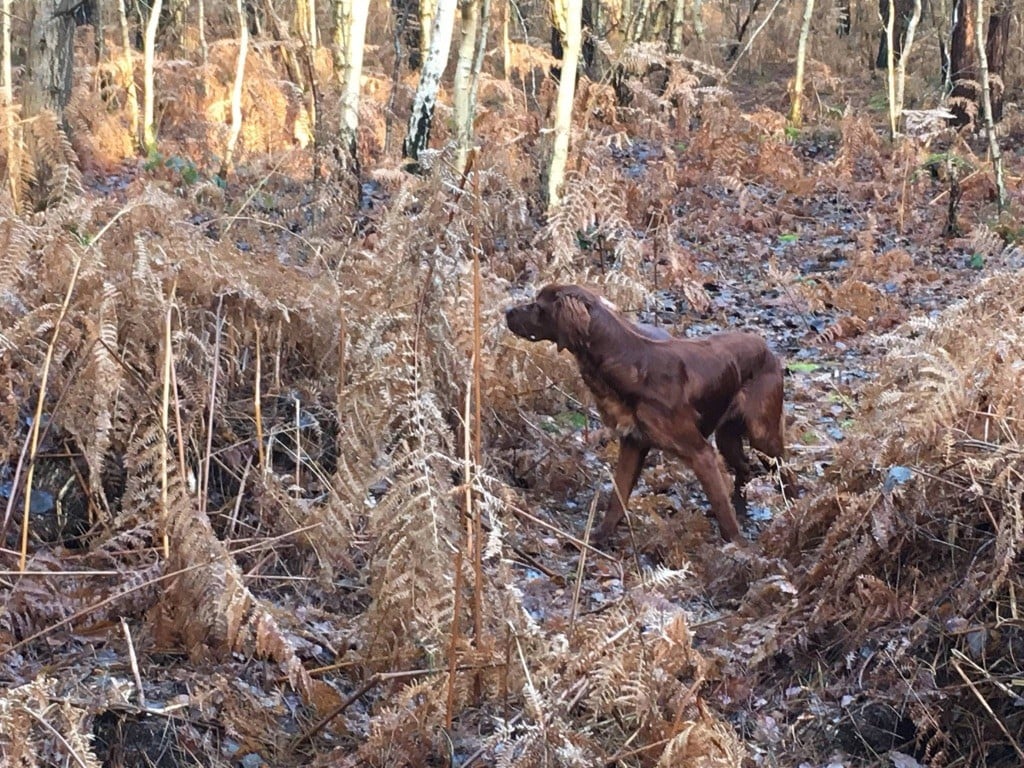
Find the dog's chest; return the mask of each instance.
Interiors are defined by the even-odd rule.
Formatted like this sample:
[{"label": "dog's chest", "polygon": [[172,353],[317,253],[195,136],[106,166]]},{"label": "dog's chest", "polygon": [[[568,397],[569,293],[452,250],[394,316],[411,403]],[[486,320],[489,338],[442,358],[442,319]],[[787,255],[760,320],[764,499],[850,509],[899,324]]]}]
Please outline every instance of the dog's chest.
[{"label": "dog's chest", "polygon": [[580,365],[583,380],[594,396],[597,408],[605,425],[616,432],[619,436],[634,435],[641,431],[636,418],[635,407],[624,399],[613,389],[593,370],[589,366]]}]

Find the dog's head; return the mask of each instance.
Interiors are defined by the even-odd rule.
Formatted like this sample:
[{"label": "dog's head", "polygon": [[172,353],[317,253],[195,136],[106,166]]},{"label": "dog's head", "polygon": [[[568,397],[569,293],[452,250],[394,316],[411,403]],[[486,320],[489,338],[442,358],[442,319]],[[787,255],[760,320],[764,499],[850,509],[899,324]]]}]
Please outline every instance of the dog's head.
[{"label": "dog's head", "polygon": [[531,341],[549,340],[554,341],[559,349],[580,350],[588,340],[591,317],[591,311],[602,299],[580,286],[552,284],[544,287],[533,302],[515,306],[506,310],[506,322],[509,329],[516,335]]}]

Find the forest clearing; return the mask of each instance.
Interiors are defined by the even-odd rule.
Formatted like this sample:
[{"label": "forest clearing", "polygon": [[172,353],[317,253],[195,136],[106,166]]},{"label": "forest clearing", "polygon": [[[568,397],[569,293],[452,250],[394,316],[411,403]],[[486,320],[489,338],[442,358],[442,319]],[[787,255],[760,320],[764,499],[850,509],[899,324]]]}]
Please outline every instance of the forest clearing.
[{"label": "forest clearing", "polygon": [[[0,766],[330,766],[987,767],[1024,765],[1024,146],[1022,14],[1011,0],[644,1],[242,0],[4,0],[0,300]],[[724,542],[706,488],[678,458],[653,450],[613,535],[594,543],[621,449],[566,345],[513,333],[505,310],[532,302],[547,283],[580,284],[605,297],[628,319],[694,340],[727,330],[756,332],[783,366],[785,462],[799,490],[784,489],[772,468],[749,481],[738,541]]]}]

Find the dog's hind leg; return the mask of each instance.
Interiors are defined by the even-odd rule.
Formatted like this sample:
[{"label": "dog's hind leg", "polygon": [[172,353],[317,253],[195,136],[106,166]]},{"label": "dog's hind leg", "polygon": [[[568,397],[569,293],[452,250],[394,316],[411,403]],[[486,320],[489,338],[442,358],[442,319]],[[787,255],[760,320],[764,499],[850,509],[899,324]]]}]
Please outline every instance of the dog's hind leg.
[{"label": "dog's hind leg", "polygon": [[750,468],[746,458],[742,440],[744,431],[744,424],[738,420],[731,420],[719,426],[715,433],[716,445],[734,475],[734,485],[732,499],[733,506],[737,515],[746,515],[747,509],[745,487],[751,475]]}]

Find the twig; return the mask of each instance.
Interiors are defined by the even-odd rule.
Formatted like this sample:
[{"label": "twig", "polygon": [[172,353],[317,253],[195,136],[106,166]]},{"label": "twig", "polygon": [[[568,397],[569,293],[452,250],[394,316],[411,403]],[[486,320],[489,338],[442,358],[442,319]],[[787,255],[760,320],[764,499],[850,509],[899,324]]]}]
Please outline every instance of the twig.
[{"label": "twig", "polygon": [[140,673],[135,648],[129,626],[125,618],[121,616],[120,621],[128,649],[130,665],[138,690],[139,705],[144,711],[147,707],[147,704],[143,684]]},{"label": "twig", "polygon": [[433,668],[385,673],[374,673],[353,693],[305,732],[296,737],[286,748],[286,753],[294,752],[300,745],[311,739],[328,725],[334,719],[376,686],[384,682],[408,678],[440,674],[442,670]]},{"label": "twig", "polygon": [[1024,751],[1011,734],[1001,720],[994,712],[991,708],[988,702],[977,688],[973,681],[969,678],[961,667],[958,659],[952,659],[951,664],[961,677],[965,683],[1013,747],[1020,758],[1024,761]]},{"label": "twig", "polygon": [[[574,634],[575,621],[577,617],[580,595],[582,589],[587,553],[587,549],[581,549],[577,569],[569,620],[568,635],[571,644]],[[594,519],[599,498],[599,494],[595,493],[589,509],[584,537],[585,541],[589,542]]]}]

